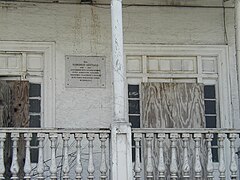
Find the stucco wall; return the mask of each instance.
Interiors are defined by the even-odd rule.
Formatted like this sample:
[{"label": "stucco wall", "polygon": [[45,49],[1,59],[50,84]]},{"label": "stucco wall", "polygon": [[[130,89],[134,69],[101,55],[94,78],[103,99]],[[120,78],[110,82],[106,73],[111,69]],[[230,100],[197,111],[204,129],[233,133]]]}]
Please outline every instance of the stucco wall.
[{"label": "stucco wall", "polygon": [[[104,6],[74,5],[55,4],[11,3],[2,3],[0,6],[0,40],[35,41],[45,41],[56,42],[56,127],[109,127],[112,119],[112,82],[111,59],[111,27],[110,6]],[[187,44],[192,45],[197,44],[216,45],[222,45],[227,43],[224,37],[223,8],[201,8],[179,7],[155,7],[133,6],[126,6],[123,8],[124,14],[124,43],[143,43],[150,44],[154,43],[163,44]],[[65,88],[65,55],[102,56],[107,56],[106,70],[107,68],[106,88]],[[234,66],[234,40],[233,9],[229,8],[226,11],[226,25],[228,41],[230,45],[230,58]]]}]

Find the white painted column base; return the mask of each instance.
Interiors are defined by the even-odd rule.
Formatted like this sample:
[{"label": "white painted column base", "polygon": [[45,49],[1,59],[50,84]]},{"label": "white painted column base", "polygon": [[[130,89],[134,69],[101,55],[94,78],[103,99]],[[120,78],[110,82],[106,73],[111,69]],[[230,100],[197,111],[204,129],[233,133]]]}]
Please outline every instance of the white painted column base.
[{"label": "white painted column base", "polygon": [[111,179],[114,180],[132,180],[132,161],[131,140],[131,128],[129,123],[123,122],[116,122],[111,125],[111,168],[112,166],[111,173]]}]

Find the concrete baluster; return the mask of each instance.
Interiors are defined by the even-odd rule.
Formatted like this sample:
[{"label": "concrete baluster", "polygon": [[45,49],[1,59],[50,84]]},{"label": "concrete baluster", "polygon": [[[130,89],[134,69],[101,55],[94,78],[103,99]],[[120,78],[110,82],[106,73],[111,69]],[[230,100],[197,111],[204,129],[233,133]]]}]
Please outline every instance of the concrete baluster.
[{"label": "concrete baluster", "polygon": [[31,179],[31,175],[30,174],[32,169],[31,165],[30,152],[30,142],[32,137],[32,133],[24,133],[24,136],[26,144],[26,148],[25,161],[24,170],[25,176],[23,177],[27,180],[30,180]]},{"label": "concrete baluster", "polygon": [[44,179],[44,158],[43,147],[44,147],[43,145],[45,137],[45,134],[43,133],[37,133],[37,135],[39,143],[38,148],[39,152],[38,157],[37,172],[38,176],[37,175],[37,179]]},{"label": "concrete baluster", "polygon": [[225,174],[226,169],[224,159],[224,144],[225,134],[218,134],[219,148],[219,167],[218,169],[220,174],[219,176],[220,180],[225,180],[226,177]]},{"label": "concrete baluster", "polygon": [[0,133],[0,179],[5,179],[4,176],[5,171],[4,156],[4,143],[6,139],[6,133]]},{"label": "concrete baluster", "polygon": [[12,174],[11,180],[12,179],[20,179],[17,176],[17,175],[19,171],[19,167],[17,153],[17,143],[19,139],[19,133],[11,133],[11,137],[13,142],[13,146],[12,146],[13,148],[12,153],[13,151],[12,158],[12,162],[10,170]]},{"label": "concrete baluster", "polygon": [[190,167],[188,157],[188,147],[189,139],[190,135],[188,134],[184,134],[186,133],[182,134],[183,142],[183,165],[182,169],[183,173],[183,178],[185,179],[189,179],[190,177]]},{"label": "concrete baluster", "polygon": [[106,180],[107,178],[107,169],[106,154],[106,141],[108,138],[108,134],[102,133],[101,135],[100,133],[101,149],[101,157],[100,172],[101,172],[100,179],[102,180]]},{"label": "concrete baluster", "polygon": [[146,167],[147,176],[147,180],[149,180],[153,179],[153,168],[152,153],[152,145],[153,135],[154,137],[153,133],[147,133],[146,135],[147,151]]},{"label": "concrete baluster", "polygon": [[51,173],[50,178],[54,180],[58,179],[57,178],[57,172],[56,157],[56,144],[58,135],[55,133],[50,133],[49,137],[51,142],[51,158],[50,173]]},{"label": "concrete baluster", "polygon": [[89,173],[88,178],[89,180],[93,180],[94,178],[94,170],[95,172],[93,157],[93,143],[95,136],[94,134],[90,133],[88,135],[87,133],[87,138],[89,142],[89,158],[88,171],[88,175]]},{"label": "concrete baluster", "polygon": [[195,135],[194,133],[195,149],[195,167],[194,165],[195,177],[197,179],[201,179],[202,175],[201,172],[202,174],[202,168],[200,158],[200,148],[201,134],[196,133]]},{"label": "concrete baluster", "polygon": [[159,151],[159,155],[158,166],[159,178],[160,180],[164,180],[165,178],[165,171],[166,171],[164,158],[164,154],[163,143],[166,137],[166,135],[161,133],[159,133],[158,136]]},{"label": "concrete baluster", "polygon": [[212,160],[212,148],[211,143],[213,138],[213,134],[206,134],[207,148],[207,176],[208,180],[212,180],[213,178],[213,173],[214,169]]},{"label": "concrete baluster", "polygon": [[140,180],[141,176],[140,172],[141,173],[140,155],[140,143],[142,138],[142,134],[140,133],[134,133],[135,149],[135,159],[134,170],[135,174],[134,176],[135,180]]},{"label": "concrete baluster", "polygon": [[179,135],[176,133],[172,133],[170,134],[171,146],[171,156],[170,171],[170,176],[172,180],[176,180],[178,178],[177,174],[178,170],[177,161],[176,146],[176,140],[178,139]]},{"label": "concrete baluster", "polygon": [[63,133],[63,147],[64,151],[63,162],[63,170],[62,168],[63,174],[63,179],[65,180],[69,179],[69,172],[70,170],[68,158],[68,142],[70,138],[70,134],[68,133]]},{"label": "concrete baluster", "polygon": [[81,143],[83,136],[84,135],[80,133],[76,133],[75,135],[76,143],[76,167],[75,171],[76,175],[76,180],[81,180],[82,177],[81,176],[83,169],[81,161]]},{"label": "concrete baluster", "polygon": [[232,133],[234,134],[229,134],[230,145],[231,153],[231,160],[230,167],[231,175],[231,179],[236,180],[237,178],[237,172],[238,168],[236,160],[236,156],[235,147],[236,149],[235,143],[237,136],[237,134],[236,134]]}]

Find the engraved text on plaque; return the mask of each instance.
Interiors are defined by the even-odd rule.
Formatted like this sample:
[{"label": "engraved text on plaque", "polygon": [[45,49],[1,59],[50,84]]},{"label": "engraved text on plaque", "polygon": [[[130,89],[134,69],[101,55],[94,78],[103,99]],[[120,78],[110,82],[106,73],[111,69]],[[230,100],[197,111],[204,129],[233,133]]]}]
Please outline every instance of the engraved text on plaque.
[{"label": "engraved text on plaque", "polygon": [[93,88],[101,87],[105,87],[106,80],[105,60],[106,62],[105,57],[97,57],[93,56],[89,57],[81,56],[66,56],[66,83],[66,87],[76,88],[89,87],[95,87]]}]

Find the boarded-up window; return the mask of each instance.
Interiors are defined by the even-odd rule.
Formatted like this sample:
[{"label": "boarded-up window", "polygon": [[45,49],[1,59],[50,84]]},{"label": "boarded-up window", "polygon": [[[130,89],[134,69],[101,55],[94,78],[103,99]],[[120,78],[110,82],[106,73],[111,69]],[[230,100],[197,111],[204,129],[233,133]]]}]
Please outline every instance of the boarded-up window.
[{"label": "boarded-up window", "polygon": [[[1,122],[0,123],[1,127],[29,127],[29,96],[28,98],[29,92],[29,82],[27,81],[0,81],[0,104],[2,111],[0,111],[0,118]],[[10,136],[8,133],[7,138],[5,144],[5,155],[4,159],[6,169],[5,176],[7,180],[10,176],[11,178],[10,168],[12,160],[12,144]],[[19,174],[19,176],[23,178],[24,173],[23,172],[24,163],[25,155],[25,142],[23,136],[22,134],[18,142],[18,161],[20,169]]]},{"label": "boarded-up window", "polygon": [[142,115],[143,127],[148,128],[201,128],[205,127],[204,106],[204,102],[203,85],[192,83],[142,83]]},{"label": "boarded-up window", "polygon": [[[206,127],[205,125],[204,106],[204,87],[202,84],[190,83],[142,83],[141,87],[142,99],[142,126],[145,128],[202,128]],[[166,140],[164,145],[164,149],[165,162],[167,169],[166,175],[166,179],[170,179],[170,168],[171,156],[170,141]],[[183,163],[183,154],[182,141],[178,140],[177,143],[177,159],[179,172],[178,173],[178,177],[182,177],[181,171]],[[189,154],[190,164],[194,165],[194,143],[191,138],[189,146]],[[203,141],[201,143],[201,161],[206,163],[206,148]],[[157,140],[153,147],[154,157],[158,157],[158,151]],[[206,171],[205,167],[202,167],[203,170],[202,179],[206,179]],[[194,179],[194,171],[192,170],[190,179]],[[155,175],[157,178],[157,166]],[[143,147],[144,151],[147,148]],[[146,160],[146,152],[145,155]]]}]

